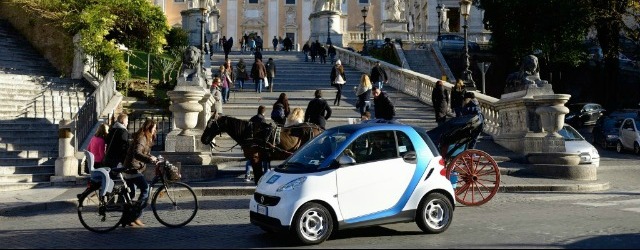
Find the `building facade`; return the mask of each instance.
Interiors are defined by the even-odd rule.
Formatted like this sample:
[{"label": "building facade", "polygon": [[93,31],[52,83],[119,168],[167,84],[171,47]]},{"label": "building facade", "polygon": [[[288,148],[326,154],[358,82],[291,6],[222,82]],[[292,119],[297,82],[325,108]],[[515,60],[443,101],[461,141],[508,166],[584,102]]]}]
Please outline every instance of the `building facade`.
[{"label": "building facade", "polygon": [[[272,37],[283,37],[288,36],[297,46],[302,46],[311,36],[312,32],[328,32],[330,31],[315,31],[309,18],[318,8],[318,4],[337,4],[333,8],[339,10],[341,25],[330,25],[330,27],[339,27],[344,30],[332,30],[331,32],[342,34],[343,46],[361,47],[365,31],[367,39],[383,39],[383,21],[393,20],[406,26],[406,40],[417,40],[434,41],[438,32],[438,24],[442,22],[441,33],[462,33],[463,18],[460,14],[458,0],[210,0],[219,14],[218,20],[207,23],[218,27],[206,27],[207,39],[216,41],[220,36],[233,37],[237,48],[241,35],[253,33],[262,37],[265,42],[265,48],[270,48]],[[181,12],[189,9],[198,8],[199,0],[148,0],[162,9],[167,18],[169,25],[183,27]],[[488,41],[489,32],[484,29],[482,22],[483,12],[473,7],[469,19],[469,36],[470,40],[481,42]],[[439,23],[437,7],[438,4],[446,6],[446,18],[443,13]],[[367,8],[367,17],[363,18],[362,9]],[[191,27],[194,31],[197,27]]]}]

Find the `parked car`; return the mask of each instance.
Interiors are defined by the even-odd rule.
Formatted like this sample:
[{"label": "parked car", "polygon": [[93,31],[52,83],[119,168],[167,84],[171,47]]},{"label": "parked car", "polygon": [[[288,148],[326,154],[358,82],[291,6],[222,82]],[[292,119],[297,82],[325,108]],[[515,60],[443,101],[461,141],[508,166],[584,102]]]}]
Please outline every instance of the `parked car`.
[{"label": "parked car", "polygon": [[336,230],[377,225],[390,223],[415,221],[421,230],[427,233],[440,233],[446,231],[452,221],[455,205],[452,184],[445,176],[446,172],[443,159],[424,129],[402,124],[370,123],[338,126],[327,130],[310,141],[280,165],[266,173],[259,181],[253,197],[250,201],[250,222],[266,231],[289,231],[304,244],[318,244],[323,242]]},{"label": "parked car", "polygon": [[[461,51],[460,52],[464,50],[464,43],[465,39],[461,36],[452,34],[442,35],[438,36],[436,41],[438,42],[441,51],[446,51]],[[469,51],[479,51],[480,47],[478,43],[470,41],[468,41],[468,45]]]},{"label": "parked car", "polygon": [[628,118],[624,119],[620,127],[619,131],[618,142],[616,146],[616,151],[620,153],[625,150],[632,150],[636,154],[640,154],[640,117],[633,118]]},{"label": "parked car", "polygon": [[569,124],[574,126],[579,127],[586,125],[591,125],[595,124],[598,119],[602,116],[605,111],[600,104],[594,103],[575,103],[567,105],[569,109],[569,113],[565,115],[565,123],[569,123]]},{"label": "parked car", "polygon": [[618,110],[620,111],[615,111],[605,116],[601,116],[596,122],[592,130],[592,145],[600,145],[603,149],[614,148],[617,146],[619,131],[620,126],[625,118],[635,117],[637,114],[637,110]]},{"label": "parked car", "polygon": [[371,40],[367,40],[366,43],[368,49],[376,49],[383,48],[385,43],[385,41],[381,39],[369,39]]},{"label": "parked car", "polygon": [[558,133],[564,138],[566,151],[568,153],[578,153],[580,156],[580,164],[593,164],[597,166],[599,165],[600,158],[599,154],[597,150],[593,145],[586,141],[584,137],[576,130],[572,126],[565,124],[561,130]]}]

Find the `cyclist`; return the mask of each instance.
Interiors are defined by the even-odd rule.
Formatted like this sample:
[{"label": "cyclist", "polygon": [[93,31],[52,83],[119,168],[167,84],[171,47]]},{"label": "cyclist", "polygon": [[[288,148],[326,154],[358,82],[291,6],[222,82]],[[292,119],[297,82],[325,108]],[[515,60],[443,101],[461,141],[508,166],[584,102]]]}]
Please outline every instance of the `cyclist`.
[{"label": "cyclist", "polygon": [[127,184],[131,189],[130,196],[131,198],[135,197],[135,191],[133,185],[140,190],[140,195],[138,199],[138,203],[140,206],[140,214],[137,215],[135,220],[128,225],[132,227],[144,227],[144,223],[140,219],[142,215],[142,210],[147,206],[147,202],[149,195],[149,185],[143,174],[147,163],[157,163],[157,158],[150,154],[151,148],[156,135],[156,122],[150,119],[147,119],[139,130],[134,134],[132,143],[128,150],[124,165],[126,169],[124,173],[124,177]]}]

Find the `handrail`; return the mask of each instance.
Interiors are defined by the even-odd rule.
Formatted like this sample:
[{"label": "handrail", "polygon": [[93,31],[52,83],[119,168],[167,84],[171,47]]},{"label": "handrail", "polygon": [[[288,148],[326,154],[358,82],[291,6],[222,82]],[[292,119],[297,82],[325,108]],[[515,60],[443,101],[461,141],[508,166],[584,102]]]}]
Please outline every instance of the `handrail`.
[{"label": "handrail", "polygon": [[[433,106],[431,99],[431,95],[436,83],[439,79],[403,68],[381,61],[380,62],[381,66],[387,73],[389,77],[388,84],[399,91],[417,98],[424,103]],[[499,131],[499,118],[497,105],[498,99],[480,93],[476,93],[476,97],[480,103],[480,106],[485,118],[485,123],[483,129],[484,132],[492,136],[498,135]],[[337,58],[341,60],[343,65],[348,65],[357,69],[364,73],[369,73],[375,62],[380,60],[370,57],[364,57],[359,54],[336,46]],[[444,84],[445,88],[451,91],[453,84],[446,82]]]},{"label": "handrail", "polygon": [[[79,142],[83,142],[88,138],[93,126],[97,123],[99,114],[103,112],[111,98],[115,95],[115,82],[113,70],[111,70],[103,77],[99,77],[102,79],[92,94],[88,97],[83,105],[74,116],[72,119],[75,125],[73,130],[74,136],[74,146],[76,150],[79,150],[78,146]],[[97,81],[98,79],[94,78],[89,74],[82,74],[86,81]]]}]

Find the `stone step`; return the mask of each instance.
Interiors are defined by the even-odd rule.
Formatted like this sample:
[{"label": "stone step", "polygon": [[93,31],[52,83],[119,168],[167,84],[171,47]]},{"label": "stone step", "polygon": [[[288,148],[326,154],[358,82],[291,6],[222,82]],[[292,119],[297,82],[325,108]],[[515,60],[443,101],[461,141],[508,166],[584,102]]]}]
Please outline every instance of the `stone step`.
[{"label": "stone step", "polygon": [[0,130],[5,131],[19,131],[42,130],[49,130],[49,129],[58,131],[58,124],[53,124],[41,118],[19,118],[12,120],[0,120]]},{"label": "stone step", "polygon": [[50,181],[50,177],[54,175],[54,171],[49,173],[26,174],[17,174],[1,175],[0,173],[0,183],[23,183],[44,182],[48,182]]},{"label": "stone step", "polygon": [[45,187],[51,186],[51,183],[47,182],[41,182],[37,183],[0,183],[0,192],[5,191],[14,191],[31,189]]},{"label": "stone step", "polygon": [[[0,158],[0,174],[19,174],[15,172],[6,173],[2,171],[16,171],[15,167],[26,166],[34,166],[39,167],[40,164],[49,163],[53,164],[53,162],[57,158]],[[7,170],[6,167],[13,167],[13,170]],[[33,172],[21,172],[24,173],[35,173]],[[20,171],[28,170],[30,169],[23,169]],[[36,168],[31,168],[34,170]]]},{"label": "stone step", "polygon": [[23,151],[27,150],[31,151],[38,150],[50,150],[54,148],[58,147],[58,138],[54,138],[50,139],[43,139],[36,141],[32,141],[24,142],[27,144],[21,144],[13,142],[9,143],[5,142],[0,142],[0,150],[13,151],[11,150]]},{"label": "stone step", "polygon": [[30,150],[22,151],[0,151],[0,158],[56,158],[58,157],[58,153],[57,148],[50,148],[49,151],[41,150],[43,151],[28,151]]},{"label": "stone step", "polygon": [[35,138],[21,137],[0,137],[0,148],[2,148],[2,144],[16,145],[33,144],[57,144],[58,140],[57,136],[52,136],[54,137],[39,137]]},{"label": "stone step", "polygon": [[54,129],[47,129],[45,130],[0,130],[0,138],[34,138],[53,137],[57,137],[57,135],[58,131]]}]

